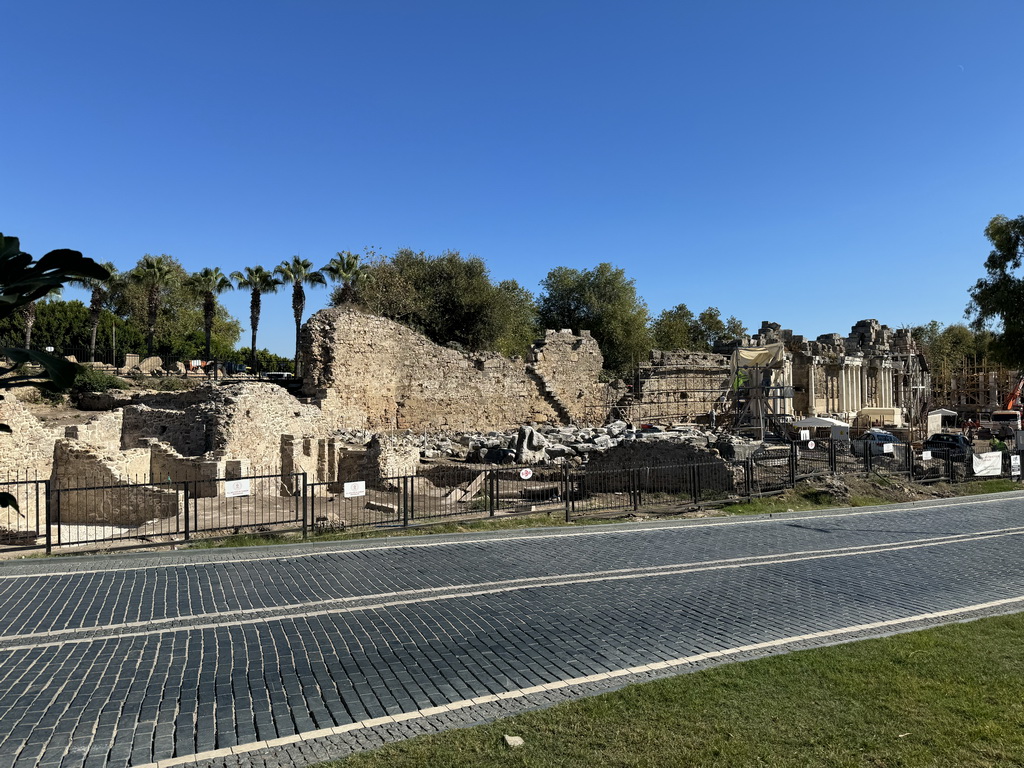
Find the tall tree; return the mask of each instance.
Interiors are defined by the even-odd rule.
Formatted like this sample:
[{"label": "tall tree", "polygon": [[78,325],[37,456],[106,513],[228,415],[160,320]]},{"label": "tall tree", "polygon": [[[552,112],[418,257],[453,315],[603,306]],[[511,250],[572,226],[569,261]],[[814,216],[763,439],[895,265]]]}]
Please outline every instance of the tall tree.
[{"label": "tall tree", "polygon": [[647,306],[637,294],[634,280],[625,276],[625,271],[606,262],[590,270],[578,270],[565,267],[558,267],[550,271],[541,284],[543,290],[538,301],[538,314],[541,325],[549,329],[570,328],[575,331],[590,330],[605,358],[605,369],[619,376],[630,373],[640,361],[648,356],[652,347]]},{"label": "tall tree", "polygon": [[366,273],[366,266],[362,264],[360,256],[349,251],[339,252],[320,271],[333,282],[339,284],[332,296],[332,304],[336,305],[355,302],[359,286]]},{"label": "tall tree", "polygon": [[695,334],[696,318],[685,304],[679,304],[673,308],[664,310],[653,322],[651,328],[654,345],[659,349],[666,350],[694,350],[696,345]]},{"label": "tall tree", "polygon": [[261,307],[261,295],[275,293],[282,284],[273,274],[261,266],[245,267],[243,271],[236,271],[231,274],[231,279],[235,281],[238,288],[251,291],[250,312],[251,334],[251,363],[254,373],[257,369],[256,343]]},{"label": "tall tree", "polygon": [[90,292],[90,302],[89,306],[90,314],[90,362],[95,362],[95,355],[97,334],[102,311],[108,304],[111,293],[111,287],[117,279],[117,270],[112,262],[105,262],[100,265],[109,272],[110,276],[104,280],[86,277],[70,280],[69,284],[84,288]]},{"label": "tall tree", "polygon": [[[19,310],[23,324],[23,336],[24,349],[30,349],[34,327],[36,322],[38,300],[32,300],[21,306]],[[62,288],[58,286],[51,289],[48,293],[44,295],[43,300],[47,298],[59,296]]]},{"label": "tall tree", "polygon": [[979,279],[969,291],[970,299],[966,312],[976,329],[992,326],[998,335],[993,346],[997,356],[1011,366],[1024,367],[1024,279],[1014,273],[1021,268],[1024,257],[1024,215],[1013,219],[999,215],[992,218],[985,229],[985,235],[993,247],[985,263],[986,277]]},{"label": "tall tree", "polygon": [[162,292],[172,284],[174,277],[173,268],[166,255],[156,256],[146,254],[140,261],[128,274],[127,278],[129,282],[139,286],[144,290],[147,312],[147,355],[152,356],[154,351],[157,321],[162,304],[161,297]]},{"label": "tall tree", "polygon": [[201,294],[203,303],[203,322],[205,341],[205,360],[211,360],[211,342],[212,332],[217,310],[217,296],[235,287],[230,278],[223,273],[219,267],[207,267],[194,274],[190,277],[191,285]]},{"label": "tall tree", "polygon": [[[282,262],[274,271],[275,275],[279,276],[284,284],[292,283],[292,306],[296,329],[295,334],[295,360],[298,367],[301,322],[305,306],[305,296],[304,285],[315,286],[327,284],[323,272],[314,269],[311,261],[303,259],[296,255],[289,261]],[[302,375],[297,366],[295,375]]]}]

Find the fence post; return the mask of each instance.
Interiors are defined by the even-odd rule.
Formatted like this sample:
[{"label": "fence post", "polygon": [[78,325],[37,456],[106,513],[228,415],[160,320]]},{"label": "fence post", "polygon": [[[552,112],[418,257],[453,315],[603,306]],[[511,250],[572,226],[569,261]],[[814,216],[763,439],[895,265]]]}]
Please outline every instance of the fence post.
[{"label": "fence post", "polygon": [[571,522],[571,498],[570,477],[568,467],[563,464],[561,468],[562,473],[563,491],[563,496],[565,507],[565,522],[567,523]]},{"label": "fence post", "polygon": [[795,487],[796,482],[797,460],[797,455],[798,447],[796,443],[790,443],[789,470],[789,487]]},{"label": "fence post", "polygon": [[752,458],[748,456],[745,461],[744,486],[745,495],[748,499],[752,497],[753,480],[752,476],[754,463]]},{"label": "fence post", "polygon": [[634,512],[639,511],[639,495],[640,491],[639,474],[639,468],[632,468],[630,471],[630,494],[632,498]]},{"label": "fence post", "polygon": [[189,492],[188,481],[182,481],[183,491],[183,502],[184,524],[184,541],[190,541],[190,526],[189,503]]},{"label": "fence post", "polygon": [[301,472],[302,518],[302,537],[305,541],[308,537],[308,477],[306,472]]},{"label": "fence post", "polygon": [[866,474],[870,474],[872,470],[873,460],[871,448],[870,444],[865,444],[864,448],[865,452],[865,470]]},{"label": "fence post", "polygon": [[488,474],[488,513],[490,517],[495,516],[496,506],[496,497],[498,484],[497,471],[498,470],[486,470]]},{"label": "fence post", "polygon": [[45,508],[45,523],[46,527],[45,540],[45,550],[47,555],[51,554],[52,549],[51,518],[50,480],[44,480]]},{"label": "fence post", "polygon": [[838,469],[837,448],[835,440],[830,440],[829,443],[828,453],[829,469],[831,473],[836,473]]},{"label": "fence post", "polygon": [[403,476],[400,500],[402,509],[403,521],[403,526],[408,528],[409,522],[408,493],[408,476]]},{"label": "fence post", "polygon": [[913,443],[907,443],[907,448],[906,452],[908,468],[908,478],[910,482],[914,482],[914,458]]},{"label": "fence post", "polygon": [[700,472],[702,464],[698,463],[694,465],[694,502],[699,505],[702,499],[702,490]]}]

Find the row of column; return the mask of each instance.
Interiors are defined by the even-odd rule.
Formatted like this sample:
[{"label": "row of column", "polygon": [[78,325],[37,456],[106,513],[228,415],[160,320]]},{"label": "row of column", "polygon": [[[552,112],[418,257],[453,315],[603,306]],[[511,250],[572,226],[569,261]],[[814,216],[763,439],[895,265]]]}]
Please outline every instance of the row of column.
[{"label": "row of column", "polygon": [[[857,365],[846,363],[840,367],[838,375],[838,411],[846,413],[858,412],[861,408],[871,405],[875,407],[896,407],[894,369],[883,367],[875,368],[875,382],[876,386],[874,403],[868,403],[868,380],[869,366],[863,364]],[[808,366],[808,415],[817,415],[816,400],[816,366],[812,361]]]}]

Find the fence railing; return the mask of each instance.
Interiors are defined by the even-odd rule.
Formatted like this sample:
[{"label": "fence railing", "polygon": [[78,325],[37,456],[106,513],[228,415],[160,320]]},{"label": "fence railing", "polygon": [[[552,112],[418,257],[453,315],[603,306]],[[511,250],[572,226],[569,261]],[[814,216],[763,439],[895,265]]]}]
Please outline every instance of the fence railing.
[{"label": "fence railing", "polygon": [[[306,473],[260,470],[238,477],[151,478],[149,482],[99,483],[82,478],[32,479],[19,476],[0,481],[0,489],[16,495],[20,512],[7,511],[7,526],[0,521],[0,548],[60,550],[66,548],[151,547],[247,532],[286,532],[335,531],[354,532],[408,528],[448,522],[532,514],[558,515],[567,521],[597,514],[626,514],[659,506],[670,510],[752,498],[794,487],[800,480],[834,474],[875,474],[921,483],[962,481],[974,478],[973,454],[916,451],[908,444],[895,444],[879,453],[851,451],[848,443],[816,441],[814,446],[792,444],[763,448],[745,458],[598,470],[587,467],[436,465],[416,475],[386,478],[373,482],[311,482]],[[1002,454],[984,470],[990,475],[1019,478],[1019,454]]]}]

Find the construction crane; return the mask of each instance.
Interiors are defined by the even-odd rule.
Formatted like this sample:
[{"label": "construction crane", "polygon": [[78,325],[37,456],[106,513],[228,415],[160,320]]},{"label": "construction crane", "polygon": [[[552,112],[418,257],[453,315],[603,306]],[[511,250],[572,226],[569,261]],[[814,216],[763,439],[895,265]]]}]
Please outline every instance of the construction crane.
[{"label": "construction crane", "polygon": [[1012,437],[1015,432],[1021,429],[1021,404],[1020,400],[1021,394],[1024,389],[1024,373],[1018,377],[1015,385],[1010,392],[1005,403],[1004,409],[993,411],[991,415],[992,428],[996,435],[1002,438]]}]

